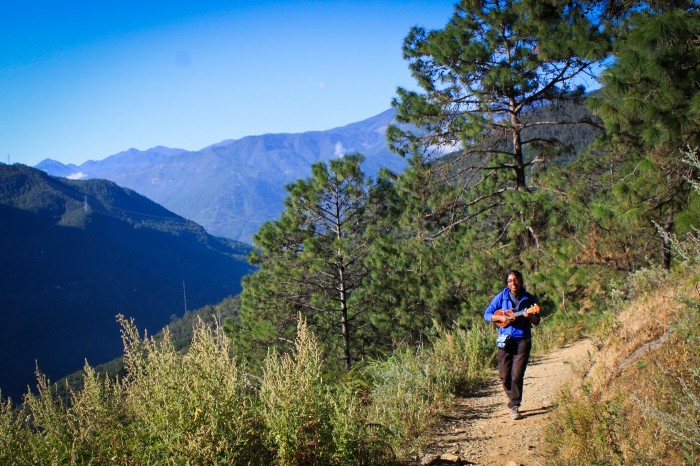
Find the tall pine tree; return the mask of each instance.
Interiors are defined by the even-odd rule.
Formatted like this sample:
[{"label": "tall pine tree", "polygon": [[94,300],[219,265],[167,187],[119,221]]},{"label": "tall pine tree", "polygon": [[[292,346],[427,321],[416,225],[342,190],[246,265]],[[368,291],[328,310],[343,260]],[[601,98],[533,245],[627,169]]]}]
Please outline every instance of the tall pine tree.
[{"label": "tall pine tree", "polygon": [[368,221],[367,208],[370,185],[360,167],[363,157],[355,153],[326,163],[317,163],[312,168],[312,176],[289,185],[285,208],[279,220],[266,223],[253,238],[258,250],[251,255],[251,262],[259,267],[257,272],[246,278],[243,289],[239,342],[264,349],[281,341],[292,340],[298,314],[302,314],[318,336],[331,361],[340,360],[347,371],[362,353],[362,328],[366,318],[365,307],[354,298],[355,293],[368,273],[364,260],[367,252],[367,240],[364,235]]},{"label": "tall pine tree", "polygon": [[682,150],[686,147],[696,148],[700,142],[700,18],[697,7],[686,9],[663,8],[659,10],[647,9],[631,14],[615,45],[614,51],[617,61],[603,73],[604,90],[592,102],[593,107],[603,118],[612,141],[613,152],[624,154],[614,192],[618,201],[616,212],[618,218],[627,221],[627,227],[635,229],[641,237],[649,239],[659,229],[661,263],[668,269],[671,264],[671,249],[668,239],[675,231],[676,218],[689,204],[690,188],[686,180],[690,177],[689,166],[682,162]]},{"label": "tall pine tree", "polygon": [[398,109],[397,121],[408,125],[390,127],[389,138],[392,149],[403,155],[421,159],[435,182],[451,184],[456,195],[434,203],[442,211],[434,215],[449,216],[453,220],[433,234],[464,223],[481,222],[500,244],[511,243],[518,249],[540,246],[539,226],[530,214],[534,209],[527,197],[532,190],[531,179],[533,166],[547,162],[551,156],[564,150],[562,141],[554,136],[544,136],[548,127],[593,123],[587,118],[559,116],[558,120],[538,119],[536,111],[546,106],[552,108],[581,99],[585,90],[576,80],[590,74],[593,63],[604,57],[609,47],[606,39],[576,2],[521,0],[464,0],[456,6],[454,14],[444,29],[429,31],[416,26],[405,40],[404,55],[423,92],[400,89],[393,105]]}]

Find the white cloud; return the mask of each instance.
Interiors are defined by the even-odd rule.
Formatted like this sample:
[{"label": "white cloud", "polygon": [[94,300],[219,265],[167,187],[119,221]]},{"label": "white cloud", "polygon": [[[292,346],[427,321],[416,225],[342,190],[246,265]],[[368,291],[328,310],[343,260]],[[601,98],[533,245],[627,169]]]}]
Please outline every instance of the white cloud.
[{"label": "white cloud", "polygon": [[71,174],[66,177],[68,179],[75,180],[79,180],[87,177],[88,175],[85,173],[81,172],[77,172]]},{"label": "white cloud", "polygon": [[336,142],[334,151],[335,157],[339,158],[344,157],[346,153],[346,149],[343,146],[341,142]]},{"label": "white cloud", "polygon": [[444,143],[437,145],[431,145],[430,149],[433,155],[440,156],[444,155],[461,150],[463,148],[463,144],[460,142],[450,143],[452,144]]}]

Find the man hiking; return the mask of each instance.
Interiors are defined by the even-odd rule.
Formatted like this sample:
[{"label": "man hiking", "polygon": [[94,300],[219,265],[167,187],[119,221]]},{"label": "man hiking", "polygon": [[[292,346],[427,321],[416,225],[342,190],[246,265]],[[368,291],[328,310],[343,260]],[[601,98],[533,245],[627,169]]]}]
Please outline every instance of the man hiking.
[{"label": "man hiking", "polygon": [[522,274],[516,270],[509,270],[506,276],[506,287],[494,297],[484,313],[484,319],[499,326],[497,343],[498,349],[498,366],[499,376],[508,399],[508,406],[512,419],[517,420],[523,418],[519,410],[522,400],[524,377],[530,354],[531,348],[532,325],[538,325],[540,321],[538,301],[536,297],[526,291]]}]

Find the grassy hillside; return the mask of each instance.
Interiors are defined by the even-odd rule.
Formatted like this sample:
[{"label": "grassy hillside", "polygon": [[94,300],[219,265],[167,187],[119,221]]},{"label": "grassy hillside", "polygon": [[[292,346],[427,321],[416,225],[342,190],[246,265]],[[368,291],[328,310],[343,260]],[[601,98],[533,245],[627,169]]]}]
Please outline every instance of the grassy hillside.
[{"label": "grassy hillside", "polygon": [[625,464],[690,465],[700,463],[700,354],[697,328],[700,306],[700,267],[696,264],[683,267],[671,274],[657,269],[644,270],[631,275],[626,283],[620,283],[608,310],[600,321],[602,331],[598,338],[600,351],[593,365],[562,395],[555,421],[549,430],[553,463],[559,465],[602,464]]}]

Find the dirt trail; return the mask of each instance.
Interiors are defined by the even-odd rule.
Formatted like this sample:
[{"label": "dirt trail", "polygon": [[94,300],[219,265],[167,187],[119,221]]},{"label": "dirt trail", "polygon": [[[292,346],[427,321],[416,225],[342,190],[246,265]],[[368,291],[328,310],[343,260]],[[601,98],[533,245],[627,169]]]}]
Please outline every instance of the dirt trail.
[{"label": "dirt trail", "polygon": [[[454,409],[440,422],[433,435],[433,441],[416,464],[454,464],[488,466],[495,465],[503,466],[509,465],[537,466],[544,464],[546,460],[543,444],[544,429],[555,406],[557,395],[572,374],[572,367],[589,360],[595,349],[590,340],[582,340],[544,356],[533,358],[527,368],[522,407],[523,419],[515,421],[510,418],[506,404],[507,400],[501,388],[497,373],[492,374],[492,382],[478,392],[457,399]],[[441,455],[451,456],[451,461],[439,460]]]}]

